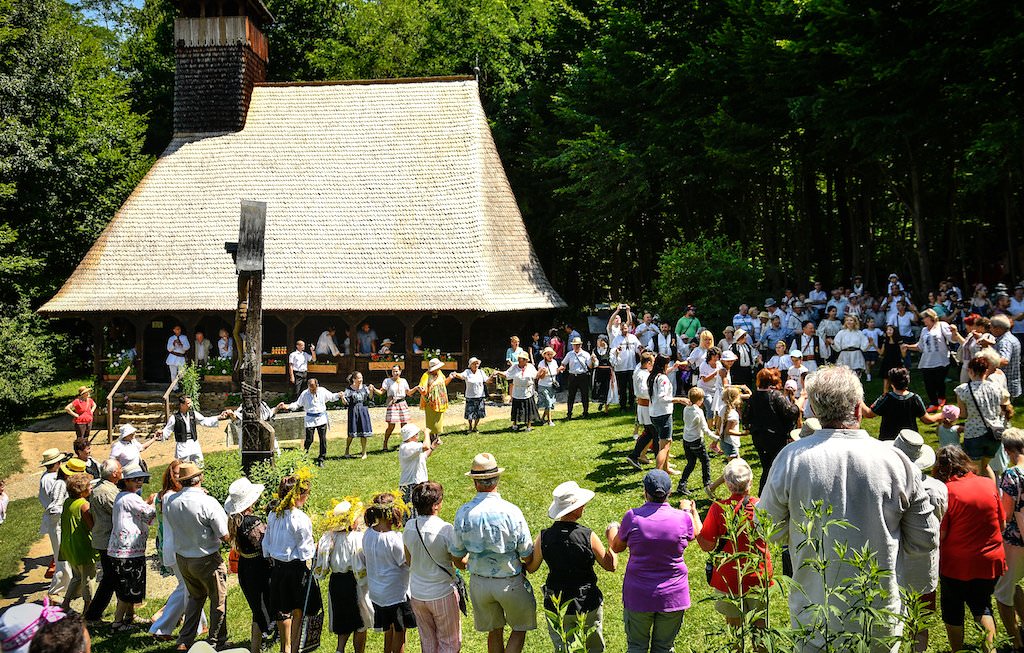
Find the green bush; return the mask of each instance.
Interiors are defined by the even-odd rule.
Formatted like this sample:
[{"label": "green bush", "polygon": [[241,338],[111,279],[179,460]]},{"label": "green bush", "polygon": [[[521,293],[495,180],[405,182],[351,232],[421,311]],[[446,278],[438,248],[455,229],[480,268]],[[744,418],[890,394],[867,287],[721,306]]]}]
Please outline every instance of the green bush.
[{"label": "green bush", "polygon": [[60,336],[49,332],[47,322],[32,311],[26,299],[22,298],[16,305],[0,305],[0,357],[4,362],[0,369],[0,423],[13,424],[24,413],[24,409],[36,390],[49,383],[54,373],[54,353],[62,344],[64,339]]},{"label": "green bush", "polygon": [[698,306],[700,319],[703,325],[717,331],[717,325],[728,323],[742,299],[756,294],[763,283],[763,272],[744,256],[741,246],[720,235],[685,240],[665,251],[659,259],[659,276],[655,284],[656,300],[662,315],[680,316],[685,306],[692,303]]},{"label": "green bush", "polygon": [[199,401],[201,389],[200,380],[200,372],[194,362],[187,362],[183,369],[179,383],[181,393],[192,399],[194,410],[200,410],[200,403]]},{"label": "green bush", "polygon": [[205,458],[203,469],[203,481],[202,485],[208,493],[222,503],[228,498],[228,490],[232,482],[241,477],[242,473],[240,454],[236,451],[230,451],[222,454],[216,454]]},{"label": "green bush", "polygon": [[297,449],[285,450],[272,461],[262,461],[253,465],[250,471],[249,478],[254,483],[266,485],[266,493],[263,498],[266,502],[275,495],[281,479],[291,474],[296,470],[302,467],[312,467],[312,461],[305,451]]}]

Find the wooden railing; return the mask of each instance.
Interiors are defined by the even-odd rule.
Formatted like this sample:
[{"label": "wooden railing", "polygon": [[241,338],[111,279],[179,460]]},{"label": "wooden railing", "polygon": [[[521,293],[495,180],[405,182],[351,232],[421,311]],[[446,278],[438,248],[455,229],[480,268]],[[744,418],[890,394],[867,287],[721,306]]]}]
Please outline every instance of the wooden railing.
[{"label": "wooden railing", "polygon": [[169,397],[174,388],[176,387],[183,374],[185,366],[183,365],[179,367],[178,372],[175,378],[171,380],[171,381],[163,395],[164,411],[164,424],[169,420],[171,414]]},{"label": "wooden railing", "polygon": [[113,398],[124,380],[131,370],[131,365],[128,365],[122,373],[117,381],[112,388],[107,394],[106,401],[107,423],[107,444],[112,443],[113,417]]}]

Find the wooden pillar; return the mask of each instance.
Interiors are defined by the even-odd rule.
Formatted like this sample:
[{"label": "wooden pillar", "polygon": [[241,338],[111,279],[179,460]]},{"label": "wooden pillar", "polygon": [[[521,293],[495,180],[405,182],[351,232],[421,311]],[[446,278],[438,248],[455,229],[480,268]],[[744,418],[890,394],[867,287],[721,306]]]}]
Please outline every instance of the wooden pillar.
[{"label": "wooden pillar", "polygon": [[136,355],[134,363],[136,380],[135,385],[136,389],[141,389],[144,384],[144,367],[145,353],[144,349],[145,337],[145,333],[151,318],[146,315],[135,316],[132,322],[135,328],[135,345]]},{"label": "wooden pillar", "polygon": [[97,389],[101,385],[104,373],[105,347],[104,327],[109,321],[104,318],[93,318],[88,320],[91,324],[93,329],[93,373]]},{"label": "wooden pillar", "polygon": [[416,326],[423,317],[424,313],[405,313],[398,316],[404,327],[404,344],[406,359],[413,353],[413,338],[415,334],[415,330]]},{"label": "wooden pillar", "polygon": [[474,322],[482,316],[478,314],[460,314],[459,318],[462,329],[461,352],[462,350],[462,365],[467,366],[469,358],[471,354],[470,343],[470,338],[471,328]]},{"label": "wooden pillar", "polygon": [[189,338],[190,348],[186,355],[186,362],[194,362],[196,350],[195,343],[195,332],[201,317],[198,313],[189,313],[184,318],[180,318],[185,335]]}]

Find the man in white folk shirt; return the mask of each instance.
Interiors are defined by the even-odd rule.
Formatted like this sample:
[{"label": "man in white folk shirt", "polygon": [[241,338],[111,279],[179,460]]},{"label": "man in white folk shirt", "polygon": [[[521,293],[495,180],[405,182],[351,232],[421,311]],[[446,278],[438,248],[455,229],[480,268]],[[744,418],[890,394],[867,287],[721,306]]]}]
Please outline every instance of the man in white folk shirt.
[{"label": "man in white folk shirt", "polygon": [[654,322],[651,312],[645,312],[641,323],[636,326],[634,333],[643,347],[649,349],[652,338],[659,332],[659,327]]},{"label": "man in white folk shirt", "polygon": [[299,340],[295,344],[295,350],[289,354],[288,361],[289,382],[293,385],[294,396],[298,397],[306,388],[306,383],[308,363],[316,361],[316,355],[315,348],[312,354],[306,351],[305,341]]},{"label": "man in white folk shirt", "polygon": [[168,367],[170,375],[170,381],[174,383],[178,376],[179,370],[185,363],[185,354],[190,350],[191,346],[187,336],[182,334],[182,327],[176,324],[172,329],[172,335],[168,338],[167,347],[168,355],[165,362]]},{"label": "man in white folk shirt", "polygon": [[212,428],[217,427],[219,419],[224,419],[230,415],[229,411],[224,411],[216,416],[207,417],[193,409],[192,400],[188,396],[182,395],[178,397],[178,410],[172,413],[162,431],[161,440],[168,440],[173,435],[175,442],[175,458],[181,461],[188,461],[202,464],[203,456],[200,444],[198,440],[198,425]]},{"label": "man in white folk shirt", "polygon": [[39,484],[38,499],[43,509],[40,530],[40,535],[46,535],[50,541],[53,557],[48,576],[52,573],[52,579],[47,592],[51,596],[64,595],[70,584],[72,573],[70,566],[66,561],[59,560],[61,536],[61,517],[64,501],[67,497],[65,482],[58,478],[58,470],[67,457],[57,448],[51,448],[43,452],[40,464],[45,470],[40,479]]},{"label": "man in white folk shirt", "polygon": [[336,328],[332,325],[322,332],[318,338],[314,351],[318,355],[336,357],[341,356],[341,350],[339,349],[336,337]]},{"label": "man in white folk shirt", "polygon": [[[571,350],[564,355],[559,368],[559,373],[568,372],[567,389],[567,420],[571,420],[577,389],[580,393],[583,409],[582,416],[585,418],[589,416],[589,408],[591,389],[591,376],[592,370],[596,365],[596,360],[589,352],[582,350],[582,339],[578,336],[571,339]],[[623,329],[627,328],[623,322]]]},{"label": "man in white folk shirt", "polygon": [[647,350],[666,357],[673,361],[673,365],[669,369],[669,377],[672,383],[673,391],[673,395],[677,394],[677,375],[675,371],[677,367],[677,363],[680,359],[678,349],[678,339],[672,331],[672,325],[667,322],[662,322],[660,330],[657,334],[653,336],[649,344],[644,347]]},{"label": "man in white folk shirt", "polygon": [[813,372],[817,370],[819,365],[824,364],[831,355],[831,350],[824,340],[817,335],[814,323],[808,320],[803,323],[801,332],[794,337],[792,349],[799,349],[803,354],[803,364],[809,371]]},{"label": "man in white folk shirt", "polygon": [[620,327],[620,333],[611,341],[611,359],[619,395],[619,406],[622,411],[633,411],[635,406],[635,398],[632,383],[632,375],[637,363],[637,354],[640,344],[636,336],[629,332],[628,326],[624,322]]}]

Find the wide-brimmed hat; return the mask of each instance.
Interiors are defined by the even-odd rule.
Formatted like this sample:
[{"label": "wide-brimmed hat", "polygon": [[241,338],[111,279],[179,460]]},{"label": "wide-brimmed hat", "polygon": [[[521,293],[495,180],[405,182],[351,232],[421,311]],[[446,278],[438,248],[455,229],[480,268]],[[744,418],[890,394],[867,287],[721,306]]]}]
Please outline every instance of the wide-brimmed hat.
[{"label": "wide-brimmed hat", "polygon": [[44,451],[41,456],[40,466],[47,467],[61,462],[65,459],[66,455],[57,448],[51,448]]},{"label": "wide-brimmed hat", "polygon": [[791,390],[795,392],[799,391],[799,386],[798,382],[794,379],[788,379],[784,385],[784,389]]},{"label": "wide-brimmed hat", "polygon": [[[217,653],[217,649],[216,649],[206,641],[197,641],[188,649],[187,653]],[[233,648],[229,649],[221,649],[220,653],[248,653],[249,649],[245,648]]]},{"label": "wide-brimmed hat", "polygon": [[472,365],[475,361],[477,363],[481,363],[480,359],[476,357],[471,357],[467,363],[467,367]]},{"label": "wide-brimmed hat", "polygon": [[119,426],[119,438],[124,438],[137,432],[139,430],[131,424],[127,423]]},{"label": "wide-brimmed hat", "polygon": [[724,362],[734,361],[738,359],[738,357],[732,350],[727,350],[721,354],[721,360]]},{"label": "wide-brimmed hat", "polygon": [[77,392],[77,396],[81,397],[85,394],[90,393],[92,391],[90,387],[86,386],[83,385],[78,388]]},{"label": "wide-brimmed hat", "polygon": [[902,451],[920,470],[928,470],[935,464],[936,455],[933,449],[924,443],[924,438],[917,431],[910,429],[902,429],[894,440],[887,443]]},{"label": "wide-brimmed hat", "polygon": [[202,473],[202,469],[194,463],[190,462],[183,462],[179,468],[178,477],[179,483],[190,479]]},{"label": "wide-brimmed hat", "polygon": [[553,500],[549,508],[548,514],[551,519],[557,519],[572,512],[588,503],[596,495],[593,491],[582,488],[574,481],[567,481],[557,486],[552,493]]},{"label": "wide-brimmed hat", "polygon": [[506,469],[498,466],[495,458],[492,454],[484,452],[477,455],[473,459],[470,471],[464,474],[467,476],[478,479],[489,479],[499,477]]},{"label": "wide-brimmed hat", "polygon": [[517,359],[529,359],[529,355],[526,351],[522,350],[524,351],[520,351],[516,354]]},{"label": "wide-brimmed hat", "polygon": [[803,359],[803,353],[801,349],[795,348],[789,352],[790,357],[793,358],[798,358]]},{"label": "wide-brimmed hat", "polygon": [[942,414],[943,418],[952,421],[956,421],[960,416],[960,410],[958,406],[953,404],[946,404],[942,409]]},{"label": "wide-brimmed hat", "polygon": [[789,438],[795,441],[811,435],[822,428],[819,420],[815,417],[811,417],[804,420],[801,428],[790,430]]},{"label": "wide-brimmed hat", "polygon": [[420,432],[420,427],[411,423],[409,423],[401,427],[400,432],[401,436],[401,440],[404,442],[412,438],[417,436]]},{"label": "wide-brimmed hat", "polygon": [[12,606],[0,614],[0,641],[4,653],[27,653],[34,635],[41,626],[61,620],[65,615],[59,607],[51,605],[44,599],[45,605],[30,603]]},{"label": "wide-brimmed hat", "polygon": [[134,464],[124,467],[122,475],[122,480],[129,480],[141,478],[150,478],[150,473],[137,464]]},{"label": "wide-brimmed hat", "polygon": [[792,304],[795,307],[799,307],[801,308],[805,306],[804,302],[798,300]]},{"label": "wide-brimmed hat", "polygon": [[578,337],[573,337],[570,341],[570,345],[583,344],[583,342],[581,338],[577,336]]},{"label": "wide-brimmed hat", "polygon": [[767,308],[773,306],[775,306],[777,302],[774,298],[767,298],[764,303],[764,306]]},{"label": "wide-brimmed hat", "polygon": [[734,340],[738,340],[748,335],[747,330],[740,328],[735,330],[734,335]]},{"label": "wide-brimmed hat", "polygon": [[86,470],[86,462],[76,457],[73,457],[61,464],[60,468],[66,475],[70,476],[77,473],[84,473]]},{"label": "wide-brimmed hat", "polygon": [[230,515],[241,513],[254,504],[260,498],[266,487],[262,484],[254,484],[245,476],[234,481],[229,487],[229,495],[224,504],[224,511]]},{"label": "wide-brimmed hat", "polygon": [[996,340],[994,336],[990,333],[984,333],[977,337],[977,342],[981,344],[995,345]]},{"label": "wide-brimmed hat", "polygon": [[382,340],[381,344],[384,345],[390,344],[394,344],[394,341],[389,338],[386,338]]},{"label": "wide-brimmed hat", "polygon": [[542,356],[543,355],[547,353],[556,354],[555,350],[551,347],[545,347],[541,352]]},{"label": "wide-brimmed hat", "polygon": [[437,358],[430,358],[428,365],[428,372],[433,372],[440,369],[445,365]]}]

